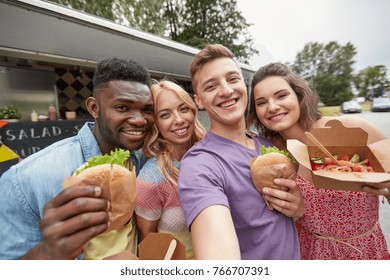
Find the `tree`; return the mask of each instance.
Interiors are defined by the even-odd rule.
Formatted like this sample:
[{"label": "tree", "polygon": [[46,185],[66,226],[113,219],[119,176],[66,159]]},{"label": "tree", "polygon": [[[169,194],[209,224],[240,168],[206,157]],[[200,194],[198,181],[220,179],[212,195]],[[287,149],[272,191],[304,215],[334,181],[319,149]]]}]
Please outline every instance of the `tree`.
[{"label": "tree", "polygon": [[164,36],[165,34],[167,23],[167,19],[164,13],[164,8],[165,0],[128,0],[122,2],[127,2],[127,4],[120,7],[123,13],[123,18],[125,18],[129,23],[122,22],[122,24],[150,33],[161,36]]},{"label": "tree", "polygon": [[[74,9],[83,11],[87,13],[93,14],[101,17],[115,21],[117,20],[116,6],[114,4],[115,0],[101,0],[97,1],[91,0],[51,0],[51,1]],[[119,0],[119,2],[123,2],[123,0]]]},{"label": "tree", "polygon": [[353,96],[352,90],[353,72],[353,67],[354,62],[353,57],[357,54],[356,49],[353,44],[348,43],[344,46],[340,45],[335,41],[332,41],[326,44],[315,42],[309,43],[305,45],[303,50],[297,54],[295,61],[291,65],[292,69],[297,73],[312,83],[316,89],[322,101],[325,105],[332,106],[339,105],[344,101],[351,99]]},{"label": "tree", "polygon": [[186,0],[183,18],[182,30],[175,39],[185,44],[199,48],[202,48],[211,43],[219,43],[224,45],[230,49],[243,62],[248,63],[248,59],[253,55],[259,52],[254,48],[252,37],[246,31],[249,26],[245,19],[237,9],[237,0]]},{"label": "tree", "polygon": [[355,76],[353,80],[355,87],[359,93],[358,95],[369,99],[383,95],[385,91],[389,90],[390,84],[387,78],[387,68],[383,65],[378,65],[376,66],[368,67],[362,70]]},{"label": "tree", "polygon": [[167,37],[171,39],[197,48],[201,48],[210,43],[220,43],[232,50],[241,62],[248,63],[250,58],[258,52],[254,45],[253,38],[247,31],[251,24],[248,24],[245,19],[237,9],[237,0],[101,0],[97,1],[89,0],[53,0],[51,1],[76,9],[112,20],[120,24],[157,35]]},{"label": "tree", "polygon": [[166,29],[167,20],[164,16],[164,11],[163,7],[165,0],[101,0],[97,1],[93,0],[50,0],[53,2],[78,10],[108,19],[125,26],[130,26],[137,29],[158,35],[163,35]]}]

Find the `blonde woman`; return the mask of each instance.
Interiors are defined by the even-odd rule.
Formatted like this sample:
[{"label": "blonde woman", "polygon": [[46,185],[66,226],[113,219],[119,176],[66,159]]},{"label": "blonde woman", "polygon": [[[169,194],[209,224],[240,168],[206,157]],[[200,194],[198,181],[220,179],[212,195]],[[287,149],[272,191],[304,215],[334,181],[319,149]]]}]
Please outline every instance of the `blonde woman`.
[{"label": "blonde woman", "polygon": [[145,238],[149,233],[156,232],[170,233],[186,246],[186,258],[190,260],[193,256],[190,234],[188,230],[177,192],[177,182],[181,159],[188,149],[204,137],[206,131],[197,119],[197,108],[191,97],[183,88],[171,81],[163,80],[152,84],[151,89],[154,102],[155,121],[153,131],[144,148],[145,154],[151,157],[141,170],[137,178],[137,188],[138,194],[136,212],[138,226],[141,234],[141,238]]}]

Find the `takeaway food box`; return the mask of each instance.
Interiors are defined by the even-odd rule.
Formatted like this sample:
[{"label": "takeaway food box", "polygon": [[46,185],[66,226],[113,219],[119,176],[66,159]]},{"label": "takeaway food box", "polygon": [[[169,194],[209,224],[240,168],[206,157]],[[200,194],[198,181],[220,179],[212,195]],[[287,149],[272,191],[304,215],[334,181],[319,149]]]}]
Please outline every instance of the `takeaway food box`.
[{"label": "takeaway food box", "polygon": [[186,254],[185,247],[180,241],[175,238],[169,233],[150,233],[138,246],[138,257],[129,251],[124,251],[120,253],[104,258],[104,260],[186,260],[185,252]]},{"label": "takeaway food box", "polygon": [[370,173],[352,172],[340,172],[320,170],[313,171],[310,162],[310,158],[317,157],[324,157],[323,153],[309,138],[306,145],[297,140],[287,140],[287,149],[293,155],[297,162],[310,170],[316,187],[327,189],[358,191],[362,191],[362,186],[368,183],[376,183],[390,181],[390,139],[386,139],[367,145],[368,133],[359,127],[344,127],[340,121],[336,120],[327,121],[325,128],[317,128],[310,131],[332,154],[347,155],[350,157],[355,153],[359,153],[362,159],[368,159],[375,172]]}]

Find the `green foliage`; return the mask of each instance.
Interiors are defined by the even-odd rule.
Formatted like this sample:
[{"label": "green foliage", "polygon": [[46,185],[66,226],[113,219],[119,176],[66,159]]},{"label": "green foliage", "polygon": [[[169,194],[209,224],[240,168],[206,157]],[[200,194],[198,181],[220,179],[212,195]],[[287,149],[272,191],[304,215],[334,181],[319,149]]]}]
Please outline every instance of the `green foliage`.
[{"label": "green foliage", "polygon": [[237,4],[236,0],[187,0],[185,3],[185,8],[183,16],[182,31],[177,34],[176,40],[191,46],[202,48],[208,44],[213,43],[217,43],[222,44],[229,48],[242,62],[249,63],[249,57],[259,52],[253,46],[253,38],[245,32],[250,26],[245,19],[237,9]]},{"label": "green foliage", "polygon": [[1,108],[0,109],[0,119],[20,119],[21,115],[18,108],[13,107],[15,106],[9,105],[8,106],[4,106]]},{"label": "green foliage", "polygon": [[130,151],[122,149],[116,149],[110,152],[110,154],[107,154],[95,156],[91,158],[83,165],[75,171],[76,175],[83,171],[84,170],[91,167],[103,164],[116,164],[121,166],[125,166],[126,162],[130,156]]},{"label": "green foliage", "polygon": [[380,96],[384,91],[388,91],[390,88],[390,83],[387,77],[387,68],[383,65],[378,65],[376,66],[368,67],[358,72],[358,74],[353,78],[354,85],[358,92],[360,96],[367,98],[371,98]]},{"label": "green foliage", "polygon": [[351,99],[353,96],[351,84],[353,80],[353,67],[354,62],[353,58],[357,53],[356,49],[353,44],[348,43],[344,46],[340,45],[335,41],[332,41],[327,44],[324,44],[316,42],[306,44],[301,52],[298,53],[295,60],[291,66],[294,71],[312,83],[316,89],[322,101],[325,105],[332,106],[338,105],[347,100]]},{"label": "green foliage", "polygon": [[117,0],[119,1],[111,0],[101,0],[97,1],[93,0],[51,0],[51,1],[74,9],[83,11],[87,13],[93,14],[111,20],[116,21],[117,17],[117,6],[113,3],[120,2],[129,2],[125,0]]},{"label": "green foliage", "polygon": [[245,19],[237,9],[237,0],[101,0],[97,1],[89,0],[51,0],[54,2],[111,20],[123,25],[161,36],[165,36],[171,39],[197,48],[201,48],[210,43],[220,43],[231,49],[236,56],[241,62],[248,63],[250,57],[258,53],[254,46],[253,38],[247,31],[251,24],[248,24]]},{"label": "green foliage", "polygon": [[274,146],[267,147],[263,145],[260,148],[260,154],[263,155],[270,153],[279,153],[287,157],[291,160],[292,163],[295,163],[296,161],[294,157],[287,151],[286,150],[282,150]]},{"label": "green foliage", "polygon": [[119,23],[130,26],[133,28],[157,35],[162,36],[166,33],[166,28],[168,20],[165,15],[165,8],[164,6],[165,0],[133,0],[123,1],[120,2],[128,2],[120,7],[123,12],[123,17],[128,21],[127,25],[124,19]]}]

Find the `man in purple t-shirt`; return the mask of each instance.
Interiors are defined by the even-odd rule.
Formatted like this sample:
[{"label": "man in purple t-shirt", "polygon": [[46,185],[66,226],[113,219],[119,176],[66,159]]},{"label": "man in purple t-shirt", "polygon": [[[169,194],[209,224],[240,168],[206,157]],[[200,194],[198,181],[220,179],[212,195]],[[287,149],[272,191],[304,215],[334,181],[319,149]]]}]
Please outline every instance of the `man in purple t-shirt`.
[{"label": "man in purple t-shirt", "polygon": [[181,161],[178,189],[179,195],[190,231],[196,259],[299,259],[299,244],[294,219],[303,215],[304,205],[302,194],[293,180],[276,179],[274,184],[288,187],[288,192],[267,188],[262,189],[275,211],[268,210],[262,197],[253,186],[250,175],[250,159],[259,155],[260,145],[270,145],[270,142],[259,137],[253,137],[247,134],[244,114],[248,100],[246,87],[241,70],[232,52],[222,45],[208,45],[195,56],[190,69],[195,98],[199,108],[206,110],[210,120],[210,129],[205,138],[190,149]]}]

